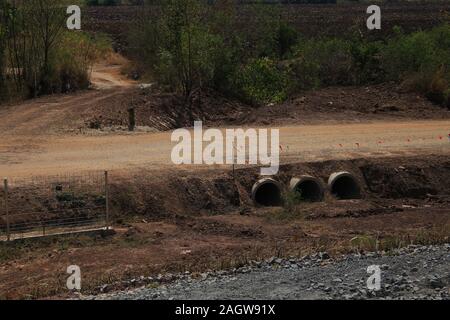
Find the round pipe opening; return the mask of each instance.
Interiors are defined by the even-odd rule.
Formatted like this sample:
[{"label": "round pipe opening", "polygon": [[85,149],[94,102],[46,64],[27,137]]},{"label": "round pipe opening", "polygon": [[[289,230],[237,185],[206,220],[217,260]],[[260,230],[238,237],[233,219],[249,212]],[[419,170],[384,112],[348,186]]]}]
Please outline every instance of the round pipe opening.
[{"label": "round pipe opening", "polygon": [[298,193],[303,201],[310,202],[318,202],[323,201],[324,197],[324,189],[322,184],[319,179],[311,176],[303,176],[299,178],[292,178],[290,186],[292,191]]},{"label": "round pipe opening", "polygon": [[256,183],[253,187],[252,192],[252,198],[255,205],[260,206],[271,207],[282,206],[282,189],[280,183],[272,179],[262,179]]},{"label": "round pipe opening", "polygon": [[358,182],[356,178],[351,174],[347,172],[338,172],[340,173],[335,173],[330,176],[329,183],[329,187],[332,194],[338,199],[342,200],[357,199],[361,199],[361,190]]}]

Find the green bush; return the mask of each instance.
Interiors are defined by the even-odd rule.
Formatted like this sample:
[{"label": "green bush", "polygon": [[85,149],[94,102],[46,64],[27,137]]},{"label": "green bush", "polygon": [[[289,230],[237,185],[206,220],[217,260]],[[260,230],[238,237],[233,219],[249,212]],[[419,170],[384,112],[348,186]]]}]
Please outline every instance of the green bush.
[{"label": "green bush", "polygon": [[248,64],[242,67],[235,76],[236,78],[236,88],[247,102],[254,104],[279,103],[287,98],[289,81],[287,75],[281,70],[277,66],[275,62],[268,58],[260,58],[252,61]]},{"label": "green bush", "polygon": [[382,53],[382,59],[383,67],[386,71],[389,79],[397,81],[417,72],[428,72],[436,68],[436,63],[435,46],[432,39],[427,32],[422,31],[409,35],[403,35],[403,34],[392,39],[388,42]]},{"label": "green bush", "polygon": [[181,87],[188,94],[193,88],[207,86],[211,84],[215,76],[218,57],[220,53],[218,49],[222,47],[222,40],[219,36],[210,33],[202,27],[192,27],[188,30],[184,30],[181,34],[180,41],[180,50],[178,55],[176,51],[165,48],[161,49],[157,66],[157,74],[162,75],[158,78],[163,84],[173,85],[174,89]]},{"label": "green bush", "polygon": [[350,51],[352,58],[352,62],[353,66],[351,71],[354,83],[355,84],[377,83],[385,80],[385,71],[382,69],[380,55],[383,49],[383,43],[379,41],[370,42],[361,39],[353,40],[350,46]]},{"label": "green bush", "polygon": [[445,79],[443,67],[435,73],[430,82],[427,89],[425,91],[425,95],[429,100],[438,104],[445,105],[447,102],[447,95],[446,93],[449,88],[449,82]]},{"label": "green bush", "polygon": [[293,48],[297,44],[298,38],[298,33],[293,27],[286,23],[282,22],[278,29],[278,34],[277,32],[276,38],[279,54],[279,58],[282,59],[287,55],[290,54]]},{"label": "green bush", "polygon": [[450,80],[450,25],[444,25],[428,31],[422,31],[406,35],[397,29],[397,35],[387,43],[382,53],[382,67],[386,70],[387,80],[403,81],[406,88],[422,93],[432,102],[444,105],[448,103],[446,93],[449,88]]},{"label": "green bush", "polygon": [[363,39],[340,39],[336,38],[312,39],[300,42],[297,46],[294,56],[286,65],[296,89],[301,90],[333,85],[358,85],[388,81],[403,82],[406,88],[423,94],[432,102],[445,105],[448,99],[446,93],[449,88],[450,78],[450,25],[444,25],[428,31],[423,31],[407,34],[396,28],[395,35],[384,43],[380,41],[367,41]]},{"label": "green bush", "polygon": [[308,83],[300,84],[300,88],[305,88],[317,86],[318,84],[323,86],[352,84],[353,80],[351,73],[353,66],[353,61],[351,53],[351,44],[345,40],[334,38],[329,39],[307,40],[300,43],[297,48],[296,53],[297,61],[300,65],[295,66],[296,72],[302,73],[295,75],[299,78],[307,79]]}]

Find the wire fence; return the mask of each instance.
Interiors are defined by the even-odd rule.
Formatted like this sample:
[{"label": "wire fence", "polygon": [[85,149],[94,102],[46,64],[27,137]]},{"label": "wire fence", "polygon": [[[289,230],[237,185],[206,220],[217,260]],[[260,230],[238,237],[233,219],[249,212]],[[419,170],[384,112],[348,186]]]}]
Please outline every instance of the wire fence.
[{"label": "wire fence", "polygon": [[109,207],[108,172],[92,172],[84,174],[69,174],[54,176],[21,178],[17,179],[3,179],[2,205],[0,209],[0,240],[11,240],[79,232],[109,228]]}]

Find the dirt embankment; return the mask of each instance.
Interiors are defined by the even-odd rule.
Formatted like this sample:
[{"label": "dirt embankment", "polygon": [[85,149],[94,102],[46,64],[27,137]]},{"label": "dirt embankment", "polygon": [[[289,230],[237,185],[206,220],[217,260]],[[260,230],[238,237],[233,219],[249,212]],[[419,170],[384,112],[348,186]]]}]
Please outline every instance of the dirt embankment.
[{"label": "dirt embankment", "polygon": [[121,69],[129,62],[119,55],[113,55],[108,62],[94,65],[91,76],[92,90],[64,95],[55,95],[27,101],[14,105],[0,107],[0,117],[9,120],[0,123],[0,136],[18,137],[26,136],[35,138],[48,135],[101,134],[127,131],[129,119],[128,109],[134,108],[136,113],[136,122],[139,132],[165,131],[183,127],[192,127],[195,120],[202,120],[205,126],[213,127],[236,126],[282,126],[293,125],[354,123],[378,121],[439,120],[450,119],[450,110],[433,104],[422,96],[409,92],[404,92],[401,87],[391,83],[361,87],[331,87],[307,92],[293,97],[282,104],[254,107],[245,104],[212,91],[196,91],[189,101],[175,94],[162,92],[152,85],[141,85],[139,90],[137,82],[129,79],[121,73]]},{"label": "dirt embankment", "polygon": [[[450,201],[450,162],[446,156],[425,156],[419,157],[385,159],[362,159],[291,164],[281,166],[279,175],[275,178],[287,188],[292,177],[303,175],[310,175],[320,178],[325,186],[332,172],[347,171],[353,173],[357,178],[362,189],[363,201],[336,201],[331,195],[327,195],[325,203],[302,204],[302,210],[312,217],[358,216],[401,211],[404,204],[413,207],[427,205],[448,208]],[[134,174],[129,172],[126,176],[115,175],[112,186],[113,201],[117,216],[138,214],[150,219],[156,219],[181,216],[215,215],[236,212],[244,214],[255,211],[250,195],[254,183],[260,179],[258,167],[237,170],[234,179],[231,171],[220,172],[203,170],[193,175],[187,171],[159,174],[153,171],[140,170]]]},{"label": "dirt embankment", "polygon": [[197,92],[188,103],[181,97],[159,92],[155,89],[129,91],[102,101],[79,115],[84,119],[86,127],[105,129],[120,126],[125,127],[128,123],[128,108],[134,107],[136,112],[137,125],[150,127],[157,130],[162,131],[183,127],[192,127],[194,120],[202,120],[206,126],[214,127],[244,125],[271,125],[275,126],[293,124],[346,123],[383,120],[440,119],[450,119],[450,110],[433,104],[423,97],[414,93],[404,92],[397,86],[390,84],[384,84],[364,87],[332,87],[308,92],[294,97],[282,104],[257,107],[248,106],[237,101],[228,99],[215,92]]},{"label": "dirt embankment", "polygon": [[[446,156],[359,159],[349,160],[333,160],[322,162],[298,163],[282,165],[278,175],[273,178],[279,181],[283,187],[282,193],[287,194],[290,181],[293,177],[308,175],[319,178],[323,186],[327,185],[329,176],[335,172],[348,171],[355,176],[361,189],[362,200],[337,201],[330,193],[326,191],[325,201],[316,203],[303,202],[301,206],[302,215],[310,219],[337,217],[355,217],[400,212],[407,208],[430,207],[448,210],[450,203],[450,162]],[[112,211],[117,221],[122,221],[134,216],[142,217],[150,221],[158,221],[162,219],[183,219],[205,215],[240,214],[257,214],[261,212],[280,212],[280,208],[256,208],[251,197],[252,186],[260,179],[260,169],[256,167],[235,170],[234,178],[231,170],[198,169],[194,174],[191,170],[164,171],[141,168],[137,170],[115,171],[110,174],[110,193]],[[9,212],[11,216],[34,212],[40,215],[55,215],[55,203],[61,203],[48,196],[54,192],[51,188],[55,182],[48,178],[48,183],[40,189],[34,179],[29,186],[21,184],[20,188],[11,187]],[[68,208],[66,215],[81,214],[90,214],[90,210],[82,208],[95,208],[99,211],[97,202],[102,200],[103,190],[100,182],[93,190],[91,198],[85,196],[81,204]],[[91,195],[86,188],[78,194]],[[0,221],[0,226],[4,225],[4,221]]]}]

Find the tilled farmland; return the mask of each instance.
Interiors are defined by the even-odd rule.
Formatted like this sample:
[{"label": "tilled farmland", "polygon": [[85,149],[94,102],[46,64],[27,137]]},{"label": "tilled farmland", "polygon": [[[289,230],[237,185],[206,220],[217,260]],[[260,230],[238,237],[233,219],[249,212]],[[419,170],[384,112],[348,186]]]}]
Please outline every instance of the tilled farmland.
[{"label": "tilled farmland", "polygon": [[[366,15],[367,4],[351,4],[333,5],[329,4],[317,5],[283,5],[282,12],[297,28],[301,34],[308,37],[322,35],[336,36],[352,30],[356,32],[367,32],[366,23],[367,13]],[[407,32],[430,28],[450,20],[450,3],[444,1],[440,3],[420,3],[416,4],[406,3],[382,4],[382,29],[378,31],[373,31],[369,34],[375,38],[383,37],[393,32],[393,27],[398,26]],[[151,7],[143,8],[139,6],[120,6],[116,7],[87,7],[85,28],[89,31],[102,32],[112,35],[115,40],[117,49],[125,49],[128,45],[129,29],[146,10],[156,10]],[[237,9],[243,28],[251,28],[251,17],[247,6],[241,4]]]}]

